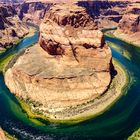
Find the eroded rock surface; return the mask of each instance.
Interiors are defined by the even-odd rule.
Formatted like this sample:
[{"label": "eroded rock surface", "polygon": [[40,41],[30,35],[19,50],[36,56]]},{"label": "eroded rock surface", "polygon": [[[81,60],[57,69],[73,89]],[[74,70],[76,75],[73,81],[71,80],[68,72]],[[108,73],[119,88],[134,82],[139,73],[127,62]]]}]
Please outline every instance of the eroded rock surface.
[{"label": "eroded rock surface", "polygon": [[101,28],[110,28],[117,27],[119,22],[121,19],[127,8],[127,6],[132,2],[128,1],[115,1],[109,0],[111,1],[79,1],[79,3],[78,4],[86,8],[87,8],[88,12],[90,15],[95,17],[97,22],[98,22],[98,27]]},{"label": "eroded rock surface", "polygon": [[0,51],[3,50],[3,52],[6,48],[7,47],[17,43],[17,41],[23,37],[28,33],[28,29],[26,25],[22,23],[18,17],[15,8],[14,10],[14,6],[0,5]]},{"label": "eroded rock surface", "polygon": [[[44,19],[43,23],[40,26],[40,38],[38,43],[32,47],[28,48],[17,60],[14,64],[10,63],[9,68],[5,75],[5,80],[6,84],[13,93],[17,96],[21,98],[26,102],[31,101],[32,110],[37,110],[44,115],[51,115],[52,118],[57,118],[57,111],[65,112],[68,108],[75,107],[84,103],[86,103],[100,96],[107,90],[110,83],[111,79],[110,69],[112,65],[111,58],[111,52],[109,47],[105,43],[102,32],[97,29],[97,25],[93,18],[88,15],[86,9],[83,8],[76,5],[56,4],[51,8],[49,12]],[[61,116],[60,120],[65,117],[66,116]]]},{"label": "eroded rock surface", "polygon": [[126,41],[135,45],[140,46],[140,3],[136,3],[138,4],[132,4],[127,8],[126,12],[123,16],[119,23],[119,25],[117,31],[115,31],[114,35]]},{"label": "eroded rock surface", "polygon": [[52,3],[51,2],[49,3],[46,2],[48,1],[44,2],[46,1],[42,2],[33,1],[31,2],[25,2],[17,6],[16,10],[17,10],[18,15],[21,20],[27,23],[32,23],[36,25],[39,25],[44,17],[47,11],[49,10],[50,6],[52,6]]}]

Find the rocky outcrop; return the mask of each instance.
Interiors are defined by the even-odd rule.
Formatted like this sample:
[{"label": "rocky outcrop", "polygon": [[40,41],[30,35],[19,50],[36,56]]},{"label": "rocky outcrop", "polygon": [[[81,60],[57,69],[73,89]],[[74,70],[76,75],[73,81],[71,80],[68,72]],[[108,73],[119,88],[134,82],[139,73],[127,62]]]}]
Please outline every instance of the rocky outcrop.
[{"label": "rocky outcrop", "polygon": [[132,14],[126,14],[126,16],[125,14],[120,22],[119,27],[120,30],[124,30],[122,31],[127,34],[131,34],[132,32],[132,34],[138,32],[140,32],[140,15]]},{"label": "rocky outcrop", "polygon": [[33,2],[25,2],[21,4],[18,6],[17,6],[16,10],[17,8],[19,18],[23,21],[29,23],[33,23],[37,25],[39,25],[44,17],[46,13],[49,9],[52,4],[50,3],[48,3],[44,1],[44,3],[42,2],[37,2],[31,1]]},{"label": "rocky outcrop", "polygon": [[[22,99],[27,102],[32,100],[32,108],[35,112],[37,110],[44,115],[51,115],[52,118],[57,118],[57,111],[65,112],[67,108],[75,107],[84,103],[86,103],[102,95],[107,89],[110,83],[111,79],[110,71],[111,63],[111,52],[108,46],[105,44],[102,32],[97,29],[97,25],[91,17],[87,14],[86,9],[73,5],[70,6],[66,4],[64,5],[58,4],[53,6],[49,12],[44,19],[44,22],[40,26],[40,36],[39,43],[30,48],[27,49],[22,56],[19,57],[14,65],[11,65],[5,75],[5,79],[6,83],[9,88],[14,94]],[[63,118],[64,116],[60,116]]]},{"label": "rocky outcrop", "polygon": [[28,33],[28,30],[27,26],[22,23],[18,17],[15,8],[14,10],[14,6],[12,6],[0,5],[0,50],[4,50],[7,49],[5,48],[14,44],[20,39]]},{"label": "rocky outcrop", "polygon": [[132,2],[128,1],[80,1],[77,3],[81,6],[85,7],[88,11],[88,12],[91,16],[96,17],[96,19],[98,23],[98,27],[101,28],[110,28],[117,27],[119,22],[121,19],[126,10],[127,6]]},{"label": "rocky outcrop", "polygon": [[114,34],[117,38],[118,37],[126,41],[135,45],[140,46],[140,12],[139,14],[140,10],[140,5],[139,3],[136,5],[132,4],[132,5],[128,7],[127,12],[127,13],[123,15],[123,17],[119,23],[119,25],[117,31],[116,30]]},{"label": "rocky outcrop", "polygon": [[[117,27],[118,23],[122,17],[122,16],[126,10],[127,6],[132,3],[131,2],[125,1],[77,1],[79,6],[82,6],[86,8],[88,12],[92,17],[96,17],[96,19],[98,23],[98,27],[101,28],[108,28]],[[25,22],[38,24],[39,25],[47,12],[54,3],[59,3],[66,2],[63,0],[52,0],[54,1],[48,0],[33,1],[31,0],[25,0],[24,3],[21,4],[16,8],[18,12],[18,14],[21,20],[22,20]],[[68,2],[70,2],[69,0]],[[76,3],[76,0],[75,1]]]},{"label": "rocky outcrop", "polygon": [[[80,7],[75,5],[59,4],[51,4],[46,6],[39,2],[23,3],[20,10],[18,11],[20,19],[26,22],[36,23],[40,24],[41,20],[44,19],[40,26],[40,35],[39,42],[35,45],[27,49],[22,55],[18,57],[15,63],[15,59],[9,63],[9,68],[5,75],[5,80],[8,87],[16,96],[30,104],[32,111],[36,111],[46,116],[50,115],[50,117],[56,119],[56,118],[61,119],[66,118],[65,113],[69,110],[88,103],[105,94],[111,82],[111,77],[110,70],[112,65],[111,62],[111,52],[109,48],[105,43],[102,32],[97,29],[100,28],[108,28],[119,25],[118,29],[115,33],[115,35],[123,33],[122,40],[125,33],[133,42],[138,42],[139,32],[139,12],[134,7],[135,6],[129,2],[113,2],[97,1],[95,2],[86,2],[87,6],[80,2],[77,4],[83,7]],[[5,24],[1,24],[1,28],[5,28]],[[12,32],[12,36],[16,36],[16,32]],[[67,117],[73,116],[73,112],[72,114],[67,114]],[[133,5],[131,8],[127,5]],[[49,8],[49,12],[46,12]]]},{"label": "rocky outcrop", "polygon": [[[5,81],[11,92],[25,101],[31,105],[33,111],[36,111],[46,116],[50,115],[50,117],[56,119],[56,118],[63,119],[65,118],[65,110],[82,105],[87,103],[104,94],[108,87],[111,81],[110,69],[112,65],[111,60],[111,52],[109,47],[105,43],[102,32],[97,29],[97,25],[93,18],[88,15],[86,9],[75,5],[59,4],[55,4],[50,10],[44,19],[40,26],[40,36],[39,43],[29,48],[19,57],[18,56],[17,61],[13,65],[12,60],[9,64],[9,68],[5,75]],[[63,115],[59,116],[60,111]],[[74,114],[68,114],[71,116]]]}]

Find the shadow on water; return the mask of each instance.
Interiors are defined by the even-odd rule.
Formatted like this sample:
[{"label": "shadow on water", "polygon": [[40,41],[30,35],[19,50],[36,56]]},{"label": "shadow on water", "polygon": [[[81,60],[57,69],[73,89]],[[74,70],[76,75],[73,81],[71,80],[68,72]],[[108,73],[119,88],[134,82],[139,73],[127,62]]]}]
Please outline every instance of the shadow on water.
[{"label": "shadow on water", "polygon": [[[2,73],[0,76],[0,124],[4,130],[5,130],[19,138],[21,140],[33,140],[37,138],[41,140],[51,139],[76,139],[80,140],[84,139],[109,140],[122,140],[130,135],[136,128],[140,126],[140,107],[139,109],[140,101],[140,63],[139,65],[140,59],[140,49],[116,39],[110,37],[106,37],[106,41],[111,42],[115,44],[123,50],[118,51],[112,48],[112,53],[114,58],[116,59],[125,67],[132,78],[131,81],[131,86],[127,88],[127,92],[107,111],[103,114],[93,119],[74,125],[58,125],[51,123],[45,123],[41,121],[29,118],[22,110],[16,99],[10,92],[5,85]],[[30,38],[25,39],[14,48],[7,51],[1,58],[5,57],[9,53],[17,53],[21,49],[26,47],[34,43],[39,39],[37,34]],[[130,59],[128,59],[124,56],[122,52],[127,50],[131,55]]]}]

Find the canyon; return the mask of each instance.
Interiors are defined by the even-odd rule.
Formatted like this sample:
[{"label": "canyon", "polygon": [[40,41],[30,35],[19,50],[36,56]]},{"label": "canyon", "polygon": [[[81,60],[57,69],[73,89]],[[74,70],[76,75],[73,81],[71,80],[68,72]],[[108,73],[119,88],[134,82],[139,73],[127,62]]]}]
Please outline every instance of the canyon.
[{"label": "canyon", "polygon": [[[26,23],[33,23],[34,25],[38,24],[40,27],[40,36],[37,44],[23,51],[22,55],[16,58],[18,60],[9,63],[8,69],[5,75],[5,81],[10,91],[25,102],[31,102],[30,106],[33,112],[37,112],[53,119],[62,119],[69,118],[75,114],[67,112],[71,108],[75,108],[94,100],[104,94],[108,89],[112,80],[112,75],[114,68],[112,62],[111,51],[105,42],[103,34],[99,29],[106,28],[112,28],[112,25],[122,27],[121,25],[122,21],[126,15],[125,12],[130,2],[111,2],[97,1],[95,2],[78,2],[77,5],[73,3],[65,4],[58,3],[56,4],[45,3],[43,4],[39,2],[35,3],[28,2],[22,4],[17,12],[20,19]],[[34,12],[37,16],[32,16]],[[106,27],[107,23],[111,27]],[[38,58],[39,62],[34,60]],[[113,7],[111,11],[109,7]]]},{"label": "canyon", "polygon": [[51,3],[45,2],[47,3],[37,2],[25,2],[21,4],[17,4],[16,9],[18,15],[21,21],[22,20],[24,22],[29,24],[29,22],[32,26],[32,24],[36,25],[40,26],[39,25],[46,14],[47,12],[53,4]]},{"label": "canyon", "polygon": [[25,24],[21,21],[17,15],[17,14],[13,6],[0,5],[0,52],[3,52],[4,51],[9,47],[15,44],[17,44],[18,40],[22,38],[29,33],[29,29],[26,24]]},{"label": "canyon", "polygon": [[107,29],[115,28],[113,29],[118,28],[112,34],[116,37],[121,39],[134,45],[139,46],[140,42],[140,2],[138,1],[125,1],[121,0],[123,1],[108,1],[84,2],[79,2],[79,5],[86,7],[88,9],[89,13],[91,16],[95,16],[98,24],[98,28],[102,29],[109,28]]},{"label": "canyon", "polygon": [[[140,4],[139,2],[125,1],[93,1],[95,2],[89,1],[78,1],[78,5],[86,8],[91,17],[94,17],[99,29],[112,28],[118,28],[114,33],[114,35],[132,43],[136,45],[138,45],[140,41],[139,34],[139,18]],[[52,2],[48,1],[21,1],[21,3],[13,3],[9,6],[10,5],[5,4],[1,4],[0,17],[1,17],[0,26],[1,31],[0,36],[0,51],[2,52],[6,50],[7,46],[11,46],[15,44],[23,37],[29,33],[29,25],[34,26],[37,28],[40,24],[45,16],[47,12],[56,1]],[[6,1],[2,1],[4,2],[6,3]]]},{"label": "canyon", "polygon": [[[136,46],[139,46],[140,42],[140,2],[126,1],[80,1],[73,3],[62,3],[40,0],[42,1],[22,1],[20,4],[15,2],[9,5],[5,4],[1,4],[0,9],[0,51],[4,52],[10,47],[14,45],[25,36],[29,34],[32,27],[35,27],[34,31],[39,31],[39,38],[38,42],[23,50],[9,61],[4,74],[5,83],[9,89],[15,96],[19,102],[20,105],[28,117],[52,121],[53,122],[64,122],[68,120],[71,122],[79,122],[91,118],[88,116],[94,116],[101,113],[120,97],[123,90],[127,83],[128,77],[127,73],[121,65],[117,64],[115,60],[112,61],[112,55],[111,50],[107,43],[105,43],[104,35],[101,31],[111,29],[109,35],[115,38],[119,38],[127,42]],[[24,108],[27,104],[29,112]],[[36,115],[30,117],[30,113]]]},{"label": "canyon", "polygon": [[[7,85],[12,92],[17,96],[21,98],[25,101],[30,100],[35,102],[36,106],[35,108],[32,104],[32,109],[37,110],[45,115],[51,114],[53,119],[59,117],[61,119],[66,116],[59,116],[59,113],[65,114],[66,110],[73,107],[86,103],[96,98],[104,93],[107,89],[111,81],[111,76],[110,72],[112,66],[111,57],[111,52],[109,48],[105,43],[102,32],[97,29],[97,25],[91,17],[87,14],[86,9],[73,5],[69,8],[69,5],[65,4],[57,4],[52,7],[44,19],[40,26],[40,38],[38,43],[32,47],[28,48],[17,60],[15,64],[11,65],[10,66],[5,75],[5,80]],[[39,64],[38,61],[33,61],[37,58],[39,59]],[[102,62],[102,65],[99,64]],[[37,106],[38,102],[39,106]]]}]

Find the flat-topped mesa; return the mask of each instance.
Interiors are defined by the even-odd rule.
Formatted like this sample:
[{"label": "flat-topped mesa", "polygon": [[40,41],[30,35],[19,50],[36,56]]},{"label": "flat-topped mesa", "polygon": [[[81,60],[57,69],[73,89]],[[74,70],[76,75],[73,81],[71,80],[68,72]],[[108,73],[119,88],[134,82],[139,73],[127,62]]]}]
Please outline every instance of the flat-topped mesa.
[{"label": "flat-topped mesa", "polygon": [[68,48],[72,46],[75,51],[77,47],[82,49],[83,48],[89,49],[90,48],[96,48],[103,47],[105,43],[103,37],[103,35],[101,31],[97,30],[97,25],[94,21],[87,13],[86,9],[81,7],[79,7],[76,5],[64,5],[66,6],[58,5],[53,5],[55,6],[51,8],[44,21],[41,25],[40,28],[40,41],[39,41],[42,48],[46,50],[49,54],[54,55],[68,54],[67,53]]}]

